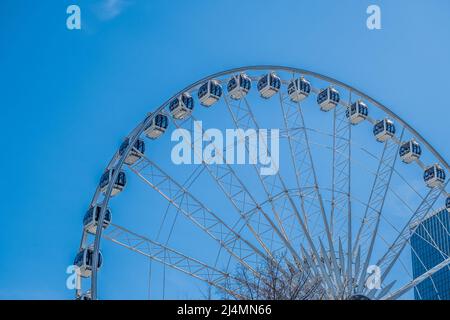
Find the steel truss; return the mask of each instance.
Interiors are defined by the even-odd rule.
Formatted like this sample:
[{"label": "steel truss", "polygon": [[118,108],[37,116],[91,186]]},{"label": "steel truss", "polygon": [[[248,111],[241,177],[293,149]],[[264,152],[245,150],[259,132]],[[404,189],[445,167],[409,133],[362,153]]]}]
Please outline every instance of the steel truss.
[{"label": "steel truss", "polygon": [[[297,192],[292,193],[279,171],[275,175],[261,176],[261,163],[256,161],[253,165],[266,199],[259,201],[230,165],[213,165],[203,162],[203,166],[239,216],[236,225],[231,226],[220,218],[224,213],[215,212],[206,206],[186,188],[144,155],[129,168],[189,221],[210,237],[237,262],[256,276],[261,276],[255,268],[259,261],[270,259],[274,262],[277,251],[287,251],[294,260],[297,270],[309,270],[313,277],[323,279],[321,284],[329,299],[344,299],[355,293],[362,293],[371,298],[384,299],[396,299],[418,284],[449,265],[450,261],[442,252],[443,262],[400,288],[394,290],[395,282],[385,283],[380,291],[365,289],[367,277],[364,271],[372,260],[375,244],[380,237],[379,232],[383,209],[397,161],[399,148],[405,131],[412,135],[450,172],[449,165],[435,149],[417,132],[389,109],[370,97],[350,86],[319,74],[300,69],[272,66],[259,66],[239,68],[222,72],[200,80],[179,92],[174,97],[184,92],[194,92],[208,79],[219,79],[223,84],[227,75],[260,70],[274,70],[313,77],[349,91],[349,102],[342,102],[333,110],[333,160],[332,164],[331,207],[329,213],[325,208],[315,168],[307,130],[300,103],[295,103],[283,92],[277,93],[283,117],[284,132],[288,141]],[[385,142],[362,221],[357,221],[352,213],[351,179],[352,157],[352,127],[346,115],[347,108],[352,104],[352,95],[363,99],[398,122],[402,127],[401,135]],[[221,290],[238,299],[244,298],[229,289],[227,281],[239,281],[227,272],[192,258],[166,246],[115,225],[102,234],[103,230],[99,227],[95,236],[91,288],[92,298],[97,299],[97,262],[101,236],[120,245],[189,275]],[[377,262],[382,271],[382,282],[386,279],[409,243],[411,235],[431,211],[441,195],[447,196],[445,187],[431,189],[385,253]],[[227,93],[223,98],[235,127],[246,130],[260,128],[248,99],[233,100]],[[134,143],[157,113],[167,113],[166,109],[173,96],[158,108],[129,134],[130,144],[122,155],[115,153],[107,168],[117,170],[110,181],[114,181]],[[110,199],[113,185],[111,182],[103,196],[98,188],[90,205],[101,204],[102,208],[98,224],[103,225],[105,211]],[[195,118],[191,117],[184,121],[173,120],[174,126],[192,131]],[[90,238],[84,230],[80,248],[87,248]],[[245,239],[242,230],[248,230],[254,239]],[[311,226],[312,222],[320,222],[321,227],[313,230]],[[416,163],[422,171],[425,166],[419,159]],[[311,93],[317,95],[319,90],[313,87]],[[353,228],[360,223],[354,238]],[[224,156],[226,150],[215,150]],[[265,149],[269,155],[269,147],[266,141]],[[368,117],[367,122],[374,124],[374,120]],[[258,78],[252,77],[253,82]]]}]

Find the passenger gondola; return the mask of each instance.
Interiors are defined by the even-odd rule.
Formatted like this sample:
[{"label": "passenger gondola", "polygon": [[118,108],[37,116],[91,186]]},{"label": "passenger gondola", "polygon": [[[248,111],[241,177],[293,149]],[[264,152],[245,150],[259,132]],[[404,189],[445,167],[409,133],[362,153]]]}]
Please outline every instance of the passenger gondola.
[{"label": "passenger gondola", "polygon": [[170,112],[173,118],[180,120],[187,118],[192,112],[194,107],[194,100],[192,96],[187,92],[186,92],[175,98],[170,102],[169,107]]},{"label": "passenger gondola", "polygon": [[209,107],[216,103],[221,97],[222,95],[222,88],[218,81],[216,80],[209,80],[201,86],[198,90],[198,97],[200,101],[200,103],[204,106]]},{"label": "passenger gondola", "polygon": [[339,92],[333,87],[331,86],[322,90],[321,90],[317,96],[317,102],[319,105],[321,110],[324,111],[329,111],[336,107],[340,101],[340,96]]},{"label": "passenger gondola", "polygon": [[261,77],[258,82],[257,85],[258,90],[262,98],[268,99],[277,93],[280,90],[281,86],[281,79],[273,72],[271,72]]},{"label": "passenger gondola", "polygon": [[424,180],[428,187],[432,188],[437,187],[442,187],[444,183],[446,178],[446,174],[444,170],[437,164],[430,166],[425,169],[423,177],[424,177]]},{"label": "passenger gondola", "polygon": [[373,129],[373,133],[377,141],[382,142],[384,142],[388,140],[394,136],[396,132],[396,129],[394,124],[392,120],[388,119],[378,121],[374,126]]},{"label": "passenger gondola", "polygon": [[309,81],[308,81],[303,77],[292,80],[289,84],[288,87],[288,94],[292,102],[297,102],[301,101],[307,97],[308,97],[311,91],[311,85]]},{"label": "passenger gondola", "polygon": [[251,79],[244,73],[242,73],[234,76],[228,81],[227,88],[228,93],[232,99],[237,100],[241,99],[247,95],[251,88]]},{"label": "passenger gondola", "polygon": [[[134,146],[130,151],[124,161],[124,163],[128,165],[132,165],[142,157],[142,156],[145,152],[145,144],[143,140],[138,138],[135,142]],[[119,148],[119,155],[122,156],[126,150],[129,145],[130,138],[126,138]]]},{"label": "passenger gondola", "polygon": [[[157,114],[150,122],[146,127],[144,131],[145,135],[149,138],[152,139],[156,139],[162,135],[164,133],[168,126],[168,117],[165,115],[161,114]],[[149,117],[153,116],[150,112]]]},{"label": "passenger gondola", "polygon": [[[92,246],[88,248],[82,249],[76,256],[74,261],[74,265],[78,267],[80,276],[85,277],[90,277],[92,272],[93,264],[93,254],[94,250]],[[99,250],[98,256],[98,260],[97,269],[101,268],[103,262],[103,258],[101,253]]]},{"label": "passenger gondola", "polygon": [[92,300],[92,294],[91,296],[90,292],[85,292],[87,293],[83,293],[76,297],[76,300],[85,301],[83,300],[89,301],[87,300]]},{"label": "passenger gondola", "polygon": [[418,142],[414,140],[410,140],[410,141],[403,143],[400,147],[399,152],[400,158],[401,158],[403,162],[408,164],[420,158],[422,151],[420,146]]},{"label": "passenger gondola", "polygon": [[346,116],[353,125],[354,125],[358,124],[368,118],[368,107],[363,101],[359,100],[352,104],[347,108],[346,112]]},{"label": "passenger gondola", "polygon": [[[123,190],[126,184],[126,177],[125,172],[121,171],[120,171],[114,184],[112,189],[111,196],[114,196],[119,193]],[[115,171],[116,170],[112,169],[111,170],[107,170],[101,177],[99,186],[102,193],[106,193],[110,182],[112,179]]]},{"label": "passenger gondola", "polygon": [[[97,227],[102,207],[100,205],[96,205],[92,207],[86,212],[86,213],[83,219],[83,226],[85,231],[91,234],[95,234],[97,231]],[[111,210],[108,207],[105,212],[103,224],[103,229],[105,229],[110,225],[112,218]]]}]

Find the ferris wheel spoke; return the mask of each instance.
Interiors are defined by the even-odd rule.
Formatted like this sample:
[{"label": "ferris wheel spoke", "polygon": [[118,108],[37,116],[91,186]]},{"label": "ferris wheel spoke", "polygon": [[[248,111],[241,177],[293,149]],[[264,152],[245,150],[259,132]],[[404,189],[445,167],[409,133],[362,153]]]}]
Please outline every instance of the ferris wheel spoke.
[{"label": "ferris wheel spoke", "polygon": [[[325,230],[312,230],[311,225],[314,220],[316,221],[325,214],[325,211],[322,198],[320,191],[309,140],[302,109],[299,102],[291,102],[288,96],[280,92],[279,97],[280,104],[283,114],[285,130],[284,130],[288,140],[292,164],[295,172],[296,183],[300,192],[301,208],[308,233],[312,236],[319,236],[328,231]],[[313,188],[308,187],[313,186]]]},{"label": "ferris wheel spoke", "polygon": [[[311,220],[320,219],[320,213],[325,211],[323,205],[317,179],[308,135],[302,110],[299,102],[295,103],[290,102],[289,97],[280,93],[280,103],[283,114],[285,130],[285,133],[288,139],[289,146],[292,164],[295,172],[296,183],[300,193],[301,207],[306,227],[309,232],[313,232],[308,226]],[[309,197],[309,202],[304,198],[311,194],[314,197]],[[324,233],[324,230],[316,230],[318,234]],[[314,188],[306,188],[314,185]]]},{"label": "ferris wheel spoke", "polygon": [[283,114],[285,133],[288,139],[291,158],[292,163],[295,175],[296,184],[300,193],[301,207],[306,228],[308,231],[309,218],[306,212],[305,205],[305,200],[303,194],[306,192],[304,186],[316,185],[314,182],[309,182],[312,178],[312,163],[308,162],[308,158],[309,150],[306,146],[307,142],[307,137],[306,130],[304,130],[304,123],[297,125],[296,122],[303,122],[303,119],[300,107],[289,103],[284,103],[284,98],[280,94],[280,103]]},{"label": "ferris wheel spoke", "polygon": [[[398,154],[399,147],[395,142],[388,140],[385,144],[376,175],[370,194],[369,199],[359,231],[356,240],[356,245],[369,243],[364,264],[362,269],[359,274],[358,291],[362,290],[365,282],[364,271],[369,265],[377,234],[382,212],[391,181],[392,175]],[[402,138],[404,130],[402,131],[400,139]],[[371,207],[376,209],[372,211]]]},{"label": "ferris wheel spoke", "polygon": [[[258,174],[258,175],[269,200],[272,196],[271,193],[275,190],[281,190],[286,192],[286,196],[294,213],[294,219],[296,218],[301,228],[301,230],[306,238],[310,247],[317,256],[319,255],[310,233],[307,228],[293,200],[278,169],[276,175],[263,177]],[[252,111],[252,109],[246,97],[243,98],[244,103],[244,107],[239,105],[237,108],[230,103],[229,99],[225,96],[226,103],[231,116],[237,128],[247,128],[250,124],[259,131],[260,127]],[[321,213],[324,225],[325,225],[325,231],[330,249],[332,262],[335,267],[334,278],[340,290],[342,289],[342,283],[340,282],[340,278],[337,272],[338,268],[328,223],[324,209],[322,199],[317,187],[318,196],[321,207]],[[291,243],[287,237],[285,243],[296,261],[300,261],[298,254],[292,247]],[[285,219],[281,219],[274,204],[273,203],[272,209],[278,221],[281,225]],[[271,155],[266,141],[264,146],[268,155]],[[254,165],[257,173],[261,171],[258,165]],[[320,269],[323,274],[327,273],[321,264]],[[238,109],[241,115],[239,117],[235,110]],[[243,122],[238,122],[240,118]],[[294,223],[294,221],[290,221],[290,223]]]},{"label": "ferris wheel spoke", "polygon": [[[386,286],[385,286],[383,281],[380,281],[381,289],[381,293],[378,288],[376,289],[369,289],[366,285],[364,294],[370,299],[373,299],[378,292],[378,296],[382,296],[383,290],[387,293],[391,289],[392,289],[393,284],[391,283]],[[399,258],[399,264],[402,268],[405,275],[410,278],[413,278],[413,276],[410,272],[409,268],[407,268],[403,261]],[[382,240],[385,245],[389,245],[389,243],[380,233],[378,237]],[[419,262],[422,266],[422,267],[426,268],[422,260],[417,256]],[[416,253],[413,247],[412,250],[412,254],[416,254]],[[389,285],[390,286],[388,291],[388,289]]]},{"label": "ferris wheel spoke", "polygon": [[[338,219],[349,218],[343,214],[349,210],[350,184],[350,163],[351,159],[350,154],[350,135],[351,125],[346,115],[346,108],[339,105],[334,109],[333,118],[333,154],[332,177],[332,192],[330,222],[331,231],[334,237],[334,228]],[[351,91],[350,93],[350,102],[351,104]],[[341,210],[336,209],[340,206]]]},{"label": "ferris wheel spoke", "polygon": [[[288,96],[284,96],[281,92],[279,95],[281,109],[283,113],[284,123],[286,133],[288,140],[293,167],[295,172],[296,183],[300,193],[300,203],[304,218],[306,229],[309,234],[313,230],[307,225],[310,217],[320,218],[322,216],[326,221],[322,197],[320,193],[308,136],[301,107],[299,102],[295,103],[291,102]],[[330,244],[331,259],[333,264],[336,268],[331,270],[335,276],[335,280],[339,282],[339,287],[344,288],[341,282],[341,278],[337,270],[342,270],[342,267],[338,268],[334,250]],[[320,231],[314,230],[319,234],[323,232],[330,235],[326,238],[332,238],[331,232],[327,230],[325,221],[325,231]],[[314,188],[308,190],[304,187],[314,185]],[[307,196],[307,192],[312,192],[312,197]]]},{"label": "ferris wheel spoke", "polygon": [[[274,231],[284,243],[298,265],[301,259],[298,254],[292,246],[292,244],[287,235],[283,223],[283,219],[276,208],[276,204],[272,200],[274,195],[280,192],[284,192],[287,193],[287,188],[278,182],[279,175],[262,177],[259,173],[261,168],[258,164],[253,164],[254,168],[268,199],[270,199],[270,203],[277,223],[277,228],[274,227]],[[255,123],[254,118],[249,108],[245,97],[235,104],[230,101],[231,98],[225,95],[224,100],[228,108],[230,114],[236,127],[247,130],[252,123],[254,124],[254,128],[259,129],[259,126]],[[245,142],[246,148],[248,152],[248,144]],[[244,101],[244,106],[242,106],[242,101]],[[278,163],[274,164],[278,167]],[[293,203],[291,198],[290,202]],[[257,161],[253,162],[257,163]]]},{"label": "ferris wheel spoke", "polygon": [[390,272],[406,246],[410,241],[411,234],[414,234],[420,224],[426,217],[435,204],[442,192],[440,188],[432,188],[423,199],[402,230],[390,246],[384,255],[378,260],[377,265],[381,267],[382,273],[381,281],[383,281]]},{"label": "ferris wheel spoke", "polygon": [[300,246],[303,260],[306,261],[307,266],[310,268],[315,276],[322,280],[322,285],[329,299],[334,299],[336,296],[336,291],[335,286],[331,277],[330,278],[330,273],[323,272],[326,268],[322,259],[318,259],[319,256],[314,254],[309,254],[302,244]]},{"label": "ferris wheel spoke", "polygon": [[[394,167],[393,172],[397,177],[401,179],[402,183],[408,186],[418,199],[422,200],[424,198],[419,191]],[[376,155],[372,152],[363,146],[356,143],[350,139],[351,143],[351,149],[360,148],[358,149],[377,161],[380,161],[380,157]],[[349,161],[352,165],[355,164],[359,165],[360,168],[366,171],[371,175],[376,176],[376,171],[373,171],[366,167],[361,161],[357,161],[350,157]],[[333,135],[316,129],[310,128],[305,128],[305,130],[309,132],[313,132],[321,135],[329,137],[333,137]],[[389,191],[393,193],[397,198],[400,201],[408,207],[408,206],[404,199],[398,195],[392,187],[389,187]],[[310,143],[323,148],[332,150],[333,147],[312,142]],[[341,157],[345,156],[345,154],[338,151],[335,152]],[[282,133],[281,136],[287,136],[287,133]],[[446,188],[442,188],[444,194]],[[344,197],[346,192],[341,195]],[[421,167],[425,167],[422,163]],[[304,129],[302,128],[295,128],[298,129]],[[411,212],[415,212],[412,209]],[[337,188],[335,191],[337,192]]]},{"label": "ferris wheel spoke", "polygon": [[[418,233],[415,234],[425,243],[431,246],[439,252],[444,260],[450,257],[443,252],[436,244],[428,233],[426,238]],[[413,246],[411,246],[411,253],[417,260],[417,261],[423,269],[428,271],[428,268],[425,263],[417,252]],[[377,289],[366,289],[365,292],[366,296],[371,299],[377,294]],[[399,259],[400,263],[403,268],[404,272],[411,278],[413,278],[413,276],[403,262]],[[382,291],[378,295],[378,299],[386,294],[384,292],[387,294],[390,291],[382,284]],[[437,288],[434,280],[431,276],[430,280],[434,290],[437,294]],[[388,242],[383,238],[382,240],[387,244]],[[431,241],[428,240],[431,239]]]},{"label": "ferris wheel spoke", "polygon": [[130,231],[123,227],[116,225],[111,225],[111,229],[103,234],[103,238],[137,253],[145,256],[164,265],[187,274],[231,295],[237,299],[241,299],[246,298],[229,289],[227,283],[229,281],[237,281],[243,283],[241,279],[236,278],[231,275],[205,263],[181,253],[167,246]]},{"label": "ferris wheel spoke", "polygon": [[[257,203],[253,195],[248,190],[232,168],[224,160],[225,165],[210,165],[207,160],[201,164],[205,167],[224,193],[233,204],[246,222],[247,227],[254,233],[259,242],[265,250],[268,256],[273,262],[278,263],[274,257],[272,252],[264,244],[260,236],[264,234],[261,229],[261,225],[268,226],[270,230],[278,229],[263,208],[270,200],[267,200],[262,203]],[[197,123],[195,117],[191,116],[189,120],[183,121],[182,125],[175,123],[178,129],[182,127],[187,130],[193,130],[194,123]],[[284,191],[274,195],[270,201],[276,201],[285,196]],[[225,152],[216,148],[215,150],[218,155],[223,157]],[[262,224],[260,215],[255,214],[260,212],[268,223]],[[306,269],[305,265],[300,263],[300,268],[303,273]],[[252,228],[252,223],[258,226],[257,232]],[[284,269],[280,268],[280,272],[287,273]],[[257,220],[257,223],[253,222]]]},{"label": "ferris wheel spoke", "polygon": [[[392,289],[396,283],[398,281],[394,280],[386,286],[383,287],[377,296],[376,300],[380,300],[380,299],[388,294]],[[373,298],[375,294],[375,291],[373,291],[370,293],[374,292],[373,296],[372,294],[368,295],[369,300],[370,299],[374,299]]]},{"label": "ferris wheel spoke", "polygon": [[[398,172],[394,166],[394,172],[402,181],[406,185],[415,193],[420,200],[424,197],[417,191],[415,187],[412,186],[405,177]],[[412,214],[415,211],[406,203],[405,199],[398,194],[390,185],[389,187],[389,192],[401,203],[407,208],[409,209]],[[359,146],[361,150],[369,156],[373,158],[378,161],[381,159],[365,148],[361,146]],[[331,136],[330,134],[313,129],[308,128],[305,130],[316,132],[323,135]],[[374,176],[376,176],[376,172],[372,172],[364,166],[362,167],[365,171],[369,172]],[[358,202],[365,207],[367,203],[359,201],[358,199],[352,199]],[[351,274],[346,276],[349,280],[352,278]],[[398,229],[394,228],[396,233],[399,233]],[[352,265],[350,260],[347,265],[353,266]],[[374,208],[370,207],[371,210],[377,210]],[[347,256],[351,259],[352,257],[351,255]],[[359,270],[359,266],[354,269]],[[382,215],[381,218],[387,218]],[[352,250],[348,250],[347,252],[352,252]],[[356,163],[360,164],[357,160]],[[341,193],[345,196],[344,192]],[[351,235],[350,231],[348,235]],[[347,268],[347,274],[349,271]],[[443,190],[446,188],[442,188]],[[353,147],[353,142],[352,145]]]},{"label": "ferris wheel spoke", "polygon": [[[234,123],[237,128],[242,128],[247,129],[252,123],[254,128],[259,129],[259,125],[257,124],[253,114],[252,113],[247,100],[245,97],[237,103],[232,103],[229,97],[225,96],[224,99]],[[288,193],[287,189],[284,185],[280,185],[281,179],[278,172],[278,175],[268,177],[273,179],[269,182],[260,176],[258,166],[254,165],[258,177],[266,194],[268,199],[273,199],[273,194],[276,190],[286,192],[286,194],[290,204],[294,210],[296,215],[299,216],[292,199]],[[274,202],[270,201],[274,215],[281,230],[280,233],[274,230],[282,240],[285,245],[295,260],[297,265],[301,265],[301,260],[297,252],[292,246],[292,244],[283,228],[283,220],[280,216]],[[299,219],[303,231],[305,232],[306,228],[301,218]],[[320,273],[325,274],[325,270],[322,268]],[[244,106],[240,103],[244,100]],[[309,242],[313,245],[311,238]],[[248,150],[248,145],[246,144],[247,152]],[[310,235],[306,234],[307,238]],[[316,249],[313,250],[317,253]],[[327,276],[321,275],[325,277]]]},{"label": "ferris wheel spoke", "polygon": [[[442,248],[435,240],[433,236],[428,229],[428,227],[420,227],[420,230],[415,229],[414,231],[409,234],[413,234],[424,243],[432,248],[441,256],[442,260],[446,260],[449,256],[448,252],[446,252],[446,248]],[[423,270],[428,270],[429,268],[425,263],[417,252],[413,245],[411,245],[410,239],[408,242],[411,247],[411,254],[418,262]],[[431,213],[437,218],[438,222],[443,229],[443,231],[448,237],[450,235],[444,224],[440,219],[440,215],[441,209]],[[433,277],[430,277],[431,283],[438,297],[439,297],[437,286],[434,281]],[[450,265],[446,267],[450,272]],[[373,291],[369,293],[373,295]],[[412,224],[411,227],[415,227]],[[430,214],[428,212],[427,216]]]},{"label": "ferris wheel spoke", "polygon": [[450,258],[447,258],[447,259],[438,264],[434,267],[424,273],[399,289],[394,292],[379,298],[382,300],[390,300],[397,299],[399,298],[410,290],[414,287],[415,287],[427,279],[431,277],[436,273],[449,265],[450,265]]},{"label": "ferris wheel spoke", "polygon": [[[349,97],[348,106],[339,105],[334,109],[333,122],[333,155],[332,178],[332,201],[330,218],[332,232],[335,233],[334,229],[337,228],[342,230],[346,229],[346,233],[342,238],[346,242],[347,252],[347,265],[345,269],[345,260],[342,254],[339,260],[344,278],[344,282],[350,283],[352,278],[352,243],[353,239],[352,230],[352,215],[351,192],[351,146],[351,124],[346,114],[348,107],[352,102],[352,91],[349,91]],[[340,249],[342,246],[341,241],[341,234],[339,231],[333,236],[339,239]],[[346,288],[350,295],[352,287],[350,285]]]},{"label": "ferris wheel spoke", "polygon": [[156,191],[185,216],[189,220],[211,237],[241,264],[257,275],[260,275],[251,265],[254,261],[255,255],[266,257],[263,253],[240,234],[236,230],[229,226],[216,214],[209,209],[201,202],[190,193],[187,189],[183,187],[148,158],[145,156],[129,168],[148,185]]},{"label": "ferris wheel spoke", "polygon": [[[271,248],[273,239],[263,239],[262,235],[267,234],[267,230],[273,230],[275,224],[270,220],[269,216],[263,208],[263,204],[258,203],[255,198],[241,180],[229,164],[227,164],[224,154],[227,150],[220,150],[214,145],[216,154],[223,158],[224,165],[209,164],[209,161],[203,161],[201,165],[206,169],[213,180],[218,186],[246,224],[247,227],[264,250],[269,258],[275,261],[272,252],[269,247],[265,242],[270,242]],[[192,114],[190,118],[180,123],[174,122],[176,127],[191,131],[195,129],[197,121]],[[202,136],[206,134],[201,127],[196,130],[201,130]],[[195,153],[194,141],[190,147]],[[259,214],[263,215],[264,219],[262,220]]]},{"label": "ferris wheel spoke", "polygon": [[[340,261],[341,265],[339,267],[336,256],[336,251],[334,245],[332,230],[332,218],[330,214],[330,220],[328,220],[325,209],[323,203],[323,198],[319,188],[317,177],[314,167],[312,165],[314,179],[317,195],[317,201],[320,206],[320,212],[322,219],[324,231],[327,237],[331,261],[332,261],[334,277],[337,283],[337,287],[339,288],[339,294],[343,293],[344,287],[341,277],[344,270],[344,263]],[[310,91],[317,96],[321,90],[312,86]],[[308,152],[310,157],[310,161],[313,165],[314,162],[312,156],[311,150],[308,141]],[[344,147],[337,151],[333,145],[333,153],[339,152],[340,153],[346,149]],[[302,127],[306,128],[304,121]],[[333,138],[335,139],[337,135],[333,134]],[[333,182],[332,190],[334,190],[334,180]],[[333,165],[333,175],[335,169]],[[340,136],[339,139],[343,139]]]}]

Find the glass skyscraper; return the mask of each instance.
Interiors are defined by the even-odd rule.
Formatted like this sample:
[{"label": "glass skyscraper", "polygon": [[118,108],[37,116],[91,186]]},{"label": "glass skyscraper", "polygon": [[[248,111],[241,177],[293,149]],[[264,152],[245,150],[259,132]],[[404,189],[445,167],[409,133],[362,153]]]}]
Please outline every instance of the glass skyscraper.
[{"label": "glass skyscraper", "polygon": [[[419,276],[444,260],[443,253],[448,256],[450,255],[450,213],[445,209],[429,217],[422,222],[413,233],[411,238],[412,254],[412,266],[414,279]],[[431,277],[422,282],[414,288],[414,296],[416,300],[450,300],[450,267],[448,266],[437,272]],[[436,245],[442,252],[436,249]]]}]

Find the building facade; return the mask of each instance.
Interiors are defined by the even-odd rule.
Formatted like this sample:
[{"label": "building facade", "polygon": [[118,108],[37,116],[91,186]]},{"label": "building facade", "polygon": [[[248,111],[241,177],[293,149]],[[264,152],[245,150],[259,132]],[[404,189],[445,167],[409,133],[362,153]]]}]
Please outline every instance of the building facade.
[{"label": "building facade", "polygon": [[[412,257],[412,267],[414,279],[419,276],[444,260],[443,252],[448,257],[450,254],[450,213],[445,209],[438,212],[421,222],[411,237]],[[447,266],[434,274],[434,275],[421,283],[414,288],[414,296],[416,300],[450,300],[450,266]]]}]

